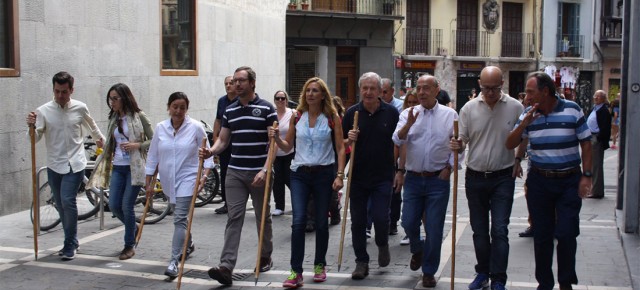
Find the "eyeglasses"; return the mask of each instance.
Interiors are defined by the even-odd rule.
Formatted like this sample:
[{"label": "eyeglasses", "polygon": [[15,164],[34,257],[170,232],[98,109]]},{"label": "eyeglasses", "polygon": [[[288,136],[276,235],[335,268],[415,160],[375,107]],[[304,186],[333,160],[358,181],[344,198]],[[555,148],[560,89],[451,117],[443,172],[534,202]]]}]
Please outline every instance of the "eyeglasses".
[{"label": "eyeglasses", "polygon": [[275,97],[274,99],[277,101],[282,101],[286,100],[286,97]]},{"label": "eyeglasses", "polygon": [[486,94],[487,93],[493,92],[494,93],[499,93],[501,91],[502,87],[503,86],[498,86],[500,87],[480,87],[481,91]]},{"label": "eyeglasses", "polygon": [[114,102],[115,102],[121,99],[119,96],[113,97],[110,96],[108,97],[109,101]]},{"label": "eyeglasses", "polygon": [[239,79],[234,79],[230,82],[235,83],[243,83],[249,80],[246,78],[241,78]]}]

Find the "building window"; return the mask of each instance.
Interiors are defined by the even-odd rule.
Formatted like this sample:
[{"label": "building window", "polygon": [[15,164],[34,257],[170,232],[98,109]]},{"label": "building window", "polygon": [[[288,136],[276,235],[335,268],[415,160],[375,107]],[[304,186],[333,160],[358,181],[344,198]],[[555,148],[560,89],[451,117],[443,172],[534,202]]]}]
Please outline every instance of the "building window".
[{"label": "building window", "polygon": [[18,10],[18,0],[8,0],[0,2],[0,77],[11,77],[20,75],[19,58]]},{"label": "building window", "polygon": [[557,43],[557,56],[562,57],[582,57],[584,43],[584,36],[580,34],[580,4],[576,3],[558,2],[558,18]]},{"label": "building window", "polygon": [[196,0],[161,0],[161,17],[162,25],[161,52],[162,64],[161,75],[198,75],[197,71],[196,14]]}]

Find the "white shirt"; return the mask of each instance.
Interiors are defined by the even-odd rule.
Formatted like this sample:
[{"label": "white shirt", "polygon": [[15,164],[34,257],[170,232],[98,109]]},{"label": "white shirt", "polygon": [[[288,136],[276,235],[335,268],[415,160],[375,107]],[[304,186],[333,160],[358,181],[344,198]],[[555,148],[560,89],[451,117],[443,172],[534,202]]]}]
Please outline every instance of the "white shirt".
[{"label": "white shirt", "polygon": [[[405,144],[407,145],[405,169],[409,171],[421,172],[424,171],[435,172],[443,169],[447,164],[452,165],[454,160],[452,151],[449,147],[449,142],[453,135],[453,121],[459,117],[456,111],[446,106],[438,104],[431,109],[427,109],[420,105],[414,106],[414,113],[419,112],[416,121],[410,129],[405,140],[400,140],[398,136],[399,130],[406,124],[410,108],[405,109],[401,114],[392,138],[395,144],[399,146]],[[463,158],[460,158],[459,163],[461,163]]]},{"label": "white shirt", "polygon": [[[175,135],[170,119],[158,123],[155,129],[153,138],[150,145],[145,170],[145,175],[153,175],[155,171],[156,166],[158,166],[160,179],[164,192],[169,198],[171,203],[176,203],[176,197],[183,197],[192,196],[199,164],[198,149],[202,143],[202,139],[207,137],[203,127],[199,122],[195,122],[187,115],[183,123]],[[207,168],[213,168],[212,158],[208,158],[203,165]],[[207,149],[209,146],[208,142],[205,141]]]},{"label": "white shirt", "polygon": [[70,168],[75,173],[84,170],[86,165],[86,160],[84,148],[84,134],[82,131],[82,125],[89,129],[89,132],[94,140],[105,139],[97,126],[94,120],[90,115],[87,106],[83,102],[72,99],[62,107],[52,100],[36,109],[37,118],[35,126],[36,136],[36,140],[40,140],[44,134],[45,138],[47,151],[47,166],[55,172],[61,174],[69,173]]},{"label": "white shirt", "polygon": [[[286,137],[289,128],[291,117],[292,117],[295,110],[289,108],[285,108],[285,112],[282,118],[278,122],[279,132],[280,138],[284,140]],[[294,151],[293,147],[287,152],[282,151],[278,146],[277,149],[276,156],[284,156],[290,154]]]}]

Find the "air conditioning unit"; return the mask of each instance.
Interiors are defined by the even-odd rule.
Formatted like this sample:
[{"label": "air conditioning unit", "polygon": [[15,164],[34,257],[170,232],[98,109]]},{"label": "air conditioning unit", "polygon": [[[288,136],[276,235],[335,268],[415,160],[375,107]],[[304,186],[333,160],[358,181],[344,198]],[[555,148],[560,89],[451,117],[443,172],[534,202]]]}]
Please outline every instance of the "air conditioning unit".
[{"label": "air conditioning unit", "polygon": [[440,56],[447,56],[448,52],[449,51],[445,48],[440,47],[440,48],[437,49],[437,55]]}]

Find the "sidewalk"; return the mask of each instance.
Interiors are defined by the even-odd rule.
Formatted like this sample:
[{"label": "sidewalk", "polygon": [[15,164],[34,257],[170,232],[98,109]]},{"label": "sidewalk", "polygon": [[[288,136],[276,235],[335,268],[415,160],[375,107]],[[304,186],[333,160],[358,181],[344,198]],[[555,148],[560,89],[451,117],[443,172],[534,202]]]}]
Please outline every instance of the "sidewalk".
[{"label": "sidewalk", "polygon": [[[63,234],[60,226],[38,236],[40,250],[38,260],[34,261],[32,229],[28,211],[0,217],[0,289],[175,289],[176,283],[165,282],[163,272],[167,266],[173,229],[171,215],[155,225],[147,225],[134,258],[122,262],[116,258],[122,248],[123,227],[107,213],[104,230],[100,231],[98,218],[80,222],[78,231],[81,247],[75,261],[63,262],[53,253],[62,247]],[[632,286],[632,276],[637,283],[640,274],[639,236],[620,233],[616,223],[615,198],[617,159],[617,151],[607,150],[605,170],[606,197],[600,200],[584,199],[581,214],[581,234],[578,239],[577,266],[579,284],[573,289],[606,290],[623,290],[640,289],[638,285]],[[219,204],[212,204],[196,209],[193,225],[193,235],[197,250],[186,263],[181,289],[279,289],[289,272],[291,205],[287,203],[285,215],[273,217],[274,269],[261,275],[256,286],[252,270],[255,265],[257,238],[253,209],[248,206],[233,286],[224,288],[208,277],[206,271],[212,266],[217,265],[221,250],[226,217],[212,213]],[[328,280],[324,283],[312,283],[311,273],[314,254],[315,234],[307,234],[304,267],[305,289],[422,289],[420,271],[414,272],[409,269],[410,254],[408,246],[399,246],[403,233],[390,237],[391,263],[387,268],[380,268],[377,263],[377,249],[373,241],[369,242],[368,250],[371,257],[369,277],[361,281],[349,279],[355,265],[349,225],[347,224],[341,272],[337,271],[341,226],[331,226],[329,250],[327,254]],[[475,258],[464,190],[464,171],[460,171],[459,181],[456,237],[452,237],[452,201],[450,201],[444,231],[441,267],[436,275],[438,282],[436,289],[450,289],[451,273],[452,238],[456,241],[455,270],[455,289],[467,289],[467,284],[473,279]],[[508,289],[515,290],[535,289],[537,285],[534,275],[533,242],[532,238],[519,238],[517,234],[527,227],[527,213],[521,179],[518,178],[510,227],[510,248]]]}]

